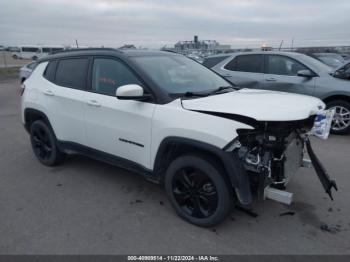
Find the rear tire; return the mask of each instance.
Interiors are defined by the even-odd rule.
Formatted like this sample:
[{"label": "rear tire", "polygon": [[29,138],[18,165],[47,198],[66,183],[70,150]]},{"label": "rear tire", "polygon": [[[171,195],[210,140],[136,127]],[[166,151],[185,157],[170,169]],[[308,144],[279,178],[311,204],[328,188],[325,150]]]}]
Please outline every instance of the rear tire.
[{"label": "rear tire", "polygon": [[30,138],[33,151],[38,160],[43,164],[47,166],[53,166],[61,163],[64,159],[65,154],[59,150],[57,146],[57,142],[54,134],[52,130],[44,121],[40,120],[36,120],[31,124],[30,131]]},{"label": "rear tire", "polygon": [[209,157],[200,155],[189,154],[178,157],[171,163],[166,172],[165,177],[165,188],[170,201],[179,216],[191,223],[203,227],[210,227],[219,224],[227,217],[231,210],[234,202],[233,195],[233,190],[230,184],[226,179],[226,175],[219,164]]},{"label": "rear tire", "polygon": [[343,135],[348,134],[350,133],[350,103],[344,100],[335,100],[328,103],[327,104],[327,108],[330,109],[335,109],[335,114],[333,122],[332,121],[331,133],[339,135]]}]

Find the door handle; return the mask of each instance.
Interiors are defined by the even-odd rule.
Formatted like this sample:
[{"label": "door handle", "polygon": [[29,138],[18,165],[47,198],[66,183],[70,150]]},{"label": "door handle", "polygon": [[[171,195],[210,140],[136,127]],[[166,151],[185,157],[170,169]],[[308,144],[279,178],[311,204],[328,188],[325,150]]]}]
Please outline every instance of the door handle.
[{"label": "door handle", "polygon": [[100,103],[95,100],[90,100],[86,103],[91,106],[99,107],[102,105]]},{"label": "door handle", "polygon": [[276,80],[276,78],[270,77],[271,78],[267,78],[264,80],[271,82],[275,82]]},{"label": "door handle", "polygon": [[50,90],[45,90],[43,93],[48,96],[54,96],[54,93]]}]

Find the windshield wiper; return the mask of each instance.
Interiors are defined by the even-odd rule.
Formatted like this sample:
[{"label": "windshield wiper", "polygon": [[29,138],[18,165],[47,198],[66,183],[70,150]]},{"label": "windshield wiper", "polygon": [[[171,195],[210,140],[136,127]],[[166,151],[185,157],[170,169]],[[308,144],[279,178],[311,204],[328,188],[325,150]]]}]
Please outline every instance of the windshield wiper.
[{"label": "windshield wiper", "polygon": [[204,97],[209,95],[208,93],[204,93],[190,92],[185,92],[184,95],[186,97]]},{"label": "windshield wiper", "polygon": [[209,96],[214,94],[218,94],[222,92],[222,91],[229,90],[238,90],[234,87],[230,86],[222,86],[212,91],[206,93],[200,92],[191,92],[189,91],[184,93],[183,96],[188,97],[204,97]]},{"label": "windshield wiper", "polygon": [[233,91],[231,90],[236,90],[238,89],[232,86],[222,86],[210,92],[210,94],[214,94],[221,93],[223,91],[229,90]]}]

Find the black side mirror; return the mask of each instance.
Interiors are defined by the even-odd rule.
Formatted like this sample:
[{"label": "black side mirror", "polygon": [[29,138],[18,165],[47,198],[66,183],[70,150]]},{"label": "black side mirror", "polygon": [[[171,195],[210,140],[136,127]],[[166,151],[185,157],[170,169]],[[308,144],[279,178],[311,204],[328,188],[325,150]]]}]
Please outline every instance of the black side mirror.
[{"label": "black side mirror", "polygon": [[300,70],[297,72],[297,76],[310,78],[315,77],[315,74],[309,70],[305,69],[307,70]]}]

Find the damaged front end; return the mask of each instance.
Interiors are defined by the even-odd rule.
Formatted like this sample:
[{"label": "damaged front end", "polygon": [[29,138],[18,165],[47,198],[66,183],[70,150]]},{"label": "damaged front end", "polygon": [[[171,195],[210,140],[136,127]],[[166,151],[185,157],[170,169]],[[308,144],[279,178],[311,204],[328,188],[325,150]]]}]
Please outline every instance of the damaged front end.
[{"label": "damaged front end", "polygon": [[[306,119],[295,121],[258,122],[254,125],[255,129],[243,129],[237,130],[238,138],[226,146],[225,150],[228,151],[236,152],[239,158],[243,164],[249,176],[251,187],[253,191],[257,192],[258,199],[271,198],[284,203],[290,204],[292,198],[290,193],[283,191],[290,179],[298,169],[299,167],[304,166],[311,160],[317,174],[325,190],[333,200],[331,188],[338,190],[334,180],[330,179],[325,169],[315,154],[311,146],[308,133],[312,128],[314,124],[315,116],[312,116]],[[304,159],[304,154],[305,148],[311,158],[309,160]]]}]

